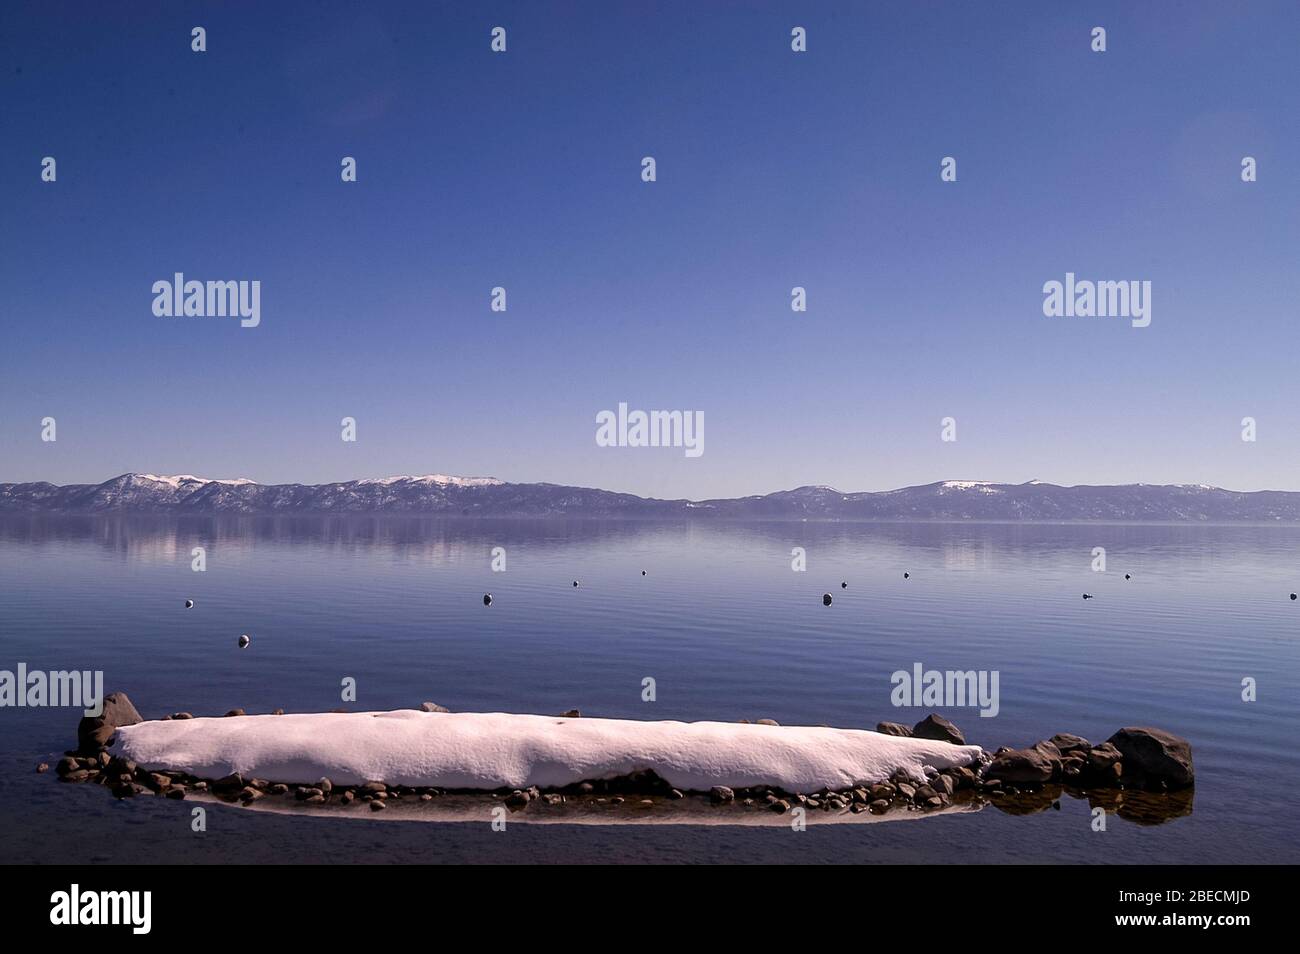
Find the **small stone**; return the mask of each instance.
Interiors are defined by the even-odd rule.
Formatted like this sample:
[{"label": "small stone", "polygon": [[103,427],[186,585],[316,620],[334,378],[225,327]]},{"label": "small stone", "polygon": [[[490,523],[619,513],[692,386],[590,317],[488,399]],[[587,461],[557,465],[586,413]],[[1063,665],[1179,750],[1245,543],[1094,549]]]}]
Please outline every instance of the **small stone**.
[{"label": "small stone", "polygon": [[715,804],[725,804],[734,802],[735,798],[734,792],[731,788],[724,786],[715,786],[710,789],[710,799]]},{"label": "small stone", "polygon": [[684,794],[680,791],[676,789],[671,789],[668,796],[672,800],[679,800],[684,798]]},{"label": "small stone", "polygon": [[238,717],[246,715],[245,711],[241,708],[237,708],[228,711],[225,715],[225,717]]},{"label": "small stone", "polygon": [[380,781],[371,780],[366,782],[359,787],[361,792],[369,794],[380,793],[387,791],[387,787],[385,783]]},{"label": "small stone", "polygon": [[560,718],[565,718],[576,719],[582,717],[579,709],[572,709],[561,713]]},{"label": "small stone", "polygon": [[167,789],[165,793],[165,797],[175,800],[183,800],[186,796],[186,790],[184,786],[172,786]]},{"label": "small stone", "polygon": [[242,777],[239,773],[233,773],[211,783],[212,790],[219,794],[237,792],[244,787],[244,781]]},{"label": "small stone", "polygon": [[889,802],[883,799],[878,799],[871,802],[868,807],[874,813],[879,814],[885,812],[889,807]]},{"label": "small stone", "polygon": [[957,745],[965,745],[964,734],[954,724],[940,715],[932,713],[913,727],[912,735],[916,738],[947,742]]},{"label": "small stone", "polygon": [[450,713],[449,709],[433,702],[425,701],[420,705],[420,710],[424,712],[435,713]]},{"label": "small stone", "polygon": [[370,808],[372,812],[377,812],[386,808],[386,803],[382,800],[375,799],[370,802]]},{"label": "small stone", "polygon": [[897,793],[905,799],[910,800],[914,799],[917,793],[917,788],[908,783],[900,783],[897,787]]},{"label": "small stone", "polygon": [[893,798],[897,792],[895,786],[889,783],[878,783],[871,786],[868,792],[870,800],[889,800]]},{"label": "small stone", "polygon": [[912,727],[893,722],[881,722],[877,724],[876,731],[882,734],[900,737],[912,737]]},{"label": "small stone", "polygon": [[421,801],[431,801],[433,798],[433,796],[427,792],[420,795],[419,797]]},{"label": "small stone", "polygon": [[778,721],[768,718],[757,719],[755,724],[769,726],[780,726]]},{"label": "small stone", "polygon": [[1088,740],[1080,736],[1067,733],[1056,733],[1048,741],[1055,745],[1059,752],[1064,756],[1077,751],[1087,752],[1092,746]]},{"label": "small stone", "polygon": [[322,804],[327,800],[323,794],[314,794],[303,800],[307,804]]},{"label": "small stone", "polygon": [[627,800],[622,796],[615,796],[610,799],[611,804],[619,805],[623,804]]},{"label": "small stone", "polygon": [[49,769],[49,763],[42,762],[37,765],[36,770],[38,774],[47,772]]},{"label": "small stone", "polygon": [[284,783],[276,783],[270,787],[270,794],[283,795],[289,793],[289,786]]},{"label": "small stone", "polygon": [[175,720],[188,720],[193,718],[192,714],[188,712],[179,712],[172,714],[171,718]]},{"label": "small stone", "polygon": [[340,798],[341,803],[345,805],[350,804],[355,798],[355,794],[350,790],[344,791]]},{"label": "small stone", "polygon": [[512,809],[521,809],[527,806],[530,800],[530,796],[525,792],[519,791],[515,791],[505,798],[505,804]]},{"label": "small stone", "polygon": [[770,809],[779,813],[786,813],[791,807],[788,801],[781,799],[775,799],[770,805]]}]

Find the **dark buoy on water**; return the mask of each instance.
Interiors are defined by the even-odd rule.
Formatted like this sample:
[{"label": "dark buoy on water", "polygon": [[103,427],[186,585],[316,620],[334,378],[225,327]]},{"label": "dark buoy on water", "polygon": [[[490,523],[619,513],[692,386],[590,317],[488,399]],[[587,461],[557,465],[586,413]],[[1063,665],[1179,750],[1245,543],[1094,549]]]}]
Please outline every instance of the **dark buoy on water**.
[{"label": "dark buoy on water", "polygon": [[184,607],[188,609],[194,607],[194,601],[191,599],[187,599],[184,603]]},{"label": "dark buoy on water", "polygon": [[847,582],[843,582],[842,581],[841,586],[842,590],[847,588]]},{"label": "dark buoy on water", "polygon": [[910,577],[910,573],[905,571],[903,575],[904,579],[909,579]]},{"label": "dark buoy on water", "polygon": [[831,593],[825,593],[823,596],[823,605],[828,606],[832,605],[833,599]]},{"label": "dark buoy on water", "polygon": [[483,604],[486,606],[490,606],[492,602],[492,594],[485,594],[483,597]]},{"label": "dark buoy on water", "polygon": [[1085,593],[1081,596],[1084,600],[1088,600],[1094,598],[1092,594]]},{"label": "dark buoy on water", "polygon": [[1127,573],[1126,573],[1124,577],[1126,581],[1131,579],[1131,575]]},{"label": "dark buoy on water", "polygon": [[648,572],[643,569],[641,572],[642,577],[643,576],[646,576]]},{"label": "dark buoy on water", "polygon": [[580,586],[580,581],[576,580],[574,580],[572,584],[574,588],[576,588]]},{"label": "dark buoy on water", "polygon": [[1294,602],[1297,598],[1297,594],[1293,592],[1293,593],[1290,594],[1290,599]]},{"label": "dark buoy on water", "polygon": [[250,637],[246,634],[242,634],[238,640],[238,645],[240,649],[246,649],[251,643]]}]

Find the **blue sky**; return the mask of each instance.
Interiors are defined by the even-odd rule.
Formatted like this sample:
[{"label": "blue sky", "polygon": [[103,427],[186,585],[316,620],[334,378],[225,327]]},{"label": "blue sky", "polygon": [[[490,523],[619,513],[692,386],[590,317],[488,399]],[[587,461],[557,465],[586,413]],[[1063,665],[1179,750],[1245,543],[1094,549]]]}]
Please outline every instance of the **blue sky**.
[{"label": "blue sky", "polygon": [[[311,4],[4,5],[0,33],[0,480],[98,481],[128,470],[309,482],[429,471],[589,485],[659,496],[731,496],[815,483],[866,491],[950,478],[1069,483],[1167,482],[1300,490],[1300,277],[1300,76],[1294,51],[1300,16],[1296,3],[941,3]],[[1152,281],[1152,323],[1043,317],[1041,285],[1070,271],[1082,278]],[[189,278],[261,280],[261,327],[215,318],[155,318],[150,287],[180,270]],[[595,414],[625,401],[635,408],[703,411],[706,453],[596,446]],[[340,182],[340,157],[358,158],[358,182]],[[808,53],[790,52],[792,26],[808,28]],[[1259,182],[1240,182],[1243,155],[1258,158]],[[808,288],[808,313],[790,312],[793,285]],[[939,181],[941,157],[957,157],[958,182]],[[508,53],[488,50],[495,25],[508,29]],[[192,26],[207,28],[208,52],[190,52]],[[657,158],[658,182],[639,180],[643,155]],[[940,442],[940,418],[957,418],[957,442]],[[40,160],[57,158],[58,182],[40,182]],[[508,312],[488,309],[495,285],[507,287]],[[357,418],[357,443],[339,440],[342,417]],[[42,417],[57,418],[58,442],[40,441]],[[1258,419],[1258,442],[1239,440],[1245,415]],[[1092,53],[1089,33],[1107,27],[1108,52]]]}]

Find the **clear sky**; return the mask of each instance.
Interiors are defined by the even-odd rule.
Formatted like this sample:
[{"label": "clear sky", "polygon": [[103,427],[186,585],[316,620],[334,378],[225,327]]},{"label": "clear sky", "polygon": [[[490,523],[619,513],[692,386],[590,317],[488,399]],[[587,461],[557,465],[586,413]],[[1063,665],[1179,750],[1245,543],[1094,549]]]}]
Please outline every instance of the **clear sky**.
[{"label": "clear sky", "polygon": [[[1300,6],[1293,2],[1191,3],[333,3],[4,3],[0,15],[0,480],[99,481],[127,470],[305,482],[436,472],[597,486],[655,496],[733,496],[814,483],[865,491],[952,478],[1069,483],[1208,483],[1239,489],[1300,489]],[[151,286],[179,271],[191,278],[260,280],[261,326],[242,329],[234,319],[155,317]],[[596,446],[595,414],[624,401],[634,408],[703,411],[706,452]],[[1043,316],[1043,284],[1070,271],[1085,279],[1152,281],[1152,322]],[[808,53],[790,51],[791,27],[808,29]],[[357,157],[358,182],[340,181],[341,157]],[[807,288],[808,312],[791,312],[790,289]],[[658,181],[641,182],[641,157],[656,157]],[[957,182],[940,182],[942,157],[957,158]],[[488,49],[495,25],[507,28],[507,53]],[[507,312],[489,310],[491,288],[507,288]],[[207,28],[207,53],[190,51],[193,26]],[[40,181],[42,157],[57,158],[57,182]],[[957,418],[957,442],[940,441],[942,417]],[[1107,28],[1107,52],[1091,52],[1091,28]],[[1258,182],[1241,182],[1240,161],[1257,158]],[[358,441],[340,440],[342,417],[357,418]],[[1257,442],[1240,440],[1242,417],[1257,418]],[[57,418],[57,442],[41,442],[43,417]]]}]

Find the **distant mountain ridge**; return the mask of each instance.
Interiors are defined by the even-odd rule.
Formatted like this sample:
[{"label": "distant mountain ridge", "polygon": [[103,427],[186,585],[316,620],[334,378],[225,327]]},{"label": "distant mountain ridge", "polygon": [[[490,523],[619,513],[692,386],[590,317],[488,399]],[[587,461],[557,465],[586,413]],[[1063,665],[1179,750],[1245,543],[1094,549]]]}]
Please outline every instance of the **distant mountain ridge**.
[{"label": "distant mountain ridge", "polygon": [[699,501],[646,498],[624,493],[543,483],[509,483],[492,478],[431,475],[376,478],[313,485],[293,484],[263,485],[247,479],[215,480],[186,475],[125,474],[99,484],[0,483],[0,513],[335,514],[381,513],[456,516],[870,520],[914,520],[1210,522],[1300,522],[1300,492],[1276,491],[1239,492],[1201,485],[1060,486],[1036,481],[1017,485],[977,481],[945,481],[888,491],[847,493],[823,486],[808,486],[764,495]]}]

